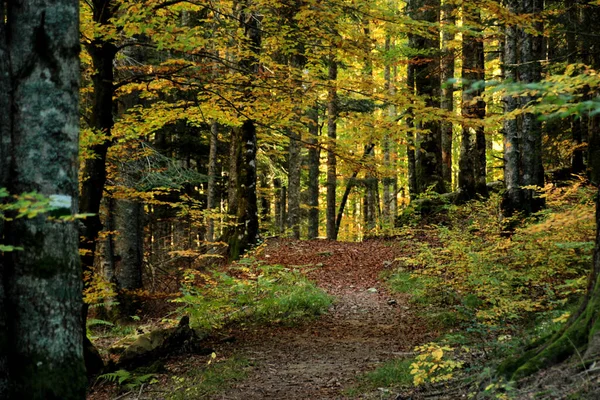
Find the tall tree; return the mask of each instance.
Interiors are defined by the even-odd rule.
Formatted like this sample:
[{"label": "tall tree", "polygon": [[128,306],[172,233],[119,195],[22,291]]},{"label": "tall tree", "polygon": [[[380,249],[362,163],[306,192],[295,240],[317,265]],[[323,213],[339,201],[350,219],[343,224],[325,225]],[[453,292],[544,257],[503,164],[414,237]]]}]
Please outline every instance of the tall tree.
[{"label": "tall tree", "polygon": [[[5,94],[10,93],[11,86],[10,75],[9,52],[7,38],[7,27],[5,23],[6,17],[6,3],[2,0],[0,3],[0,94],[0,136],[0,187],[7,187],[9,176],[10,155],[11,147],[11,126],[10,113],[5,111],[10,109],[11,105],[11,98]],[[4,259],[0,255],[0,398],[8,398],[9,394],[9,368],[7,355],[9,342],[6,334],[7,330],[6,307],[6,295],[4,285]],[[3,227],[4,221],[0,217],[0,238],[3,238]]]},{"label": "tall tree", "polygon": [[318,145],[319,127],[319,120],[318,105],[308,111],[309,123],[308,129],[309,131],[309,142],[310,146],[308,150],[308,167],[309,171],[308,182],[308,239],[314,239],[318,237],[319,231],[319,184],[320,148]]},{"label": "tall tree", "polygon": [[[442,85],[440,104],[441,109],[452,112],[454,108],[453,105],[454,85],[451,80],[454,78],[455,68],[455,52],[453,47],[453,43],[455,38],[455,23],[456,21],[454,0],[444,0],[442,7],[442,50],[440,68],[440,77]],[[453,126],[452,122],[446,120],[440,123],[440,128],[442,159],[442,177],[447,188],[452,188],[452,148]]]},{"label": "tall tree", "polygon": [[[210,142],[208,174],[207,195],[207,211],[212,212],[215,210],[217,197],[216,188],[217,164],[217,156],[218,130],[219,126],[217,121],[212,121],[210,128]],[[214,241],[214,219],[210,215],[207,220],[207,227],[206,240],[210,242]]]},{"label": "tall tree", "polygon": [[[0,63],[0,84],[7,84],[7,64],[10,70],[12,91],[2,92],[2,107],[11,104],[10,109],[3,108],[0,113],[10,117],[10,131],[6,129],[5,119],[1,119],[2,146],[9,144],[12,157],[7,185],[11,192],[20,193],[35,191],[49,197],[52,220],[47,215],[13,220],[6,224],[4,234],[10,244],[26,250],[5,253],[2,257],[2,276],[0,298],[4,297],[2,311],[6,315],[0,335],[0,397],[5,398],[40,399],[85,399],[86,382],[83,355],[83,327],[81,322],[82,284],[78,246],[78,231],[76,221],[64,222],[57,218],[71,216],[78,212],[77,154],[78,150],[79,116],[78,92],[79,86],[79,3],[74,0],[34,0],[8,3],[8,14],[4,13],[5,2],[0,2],[0,50],[3,54]],[[10,134],[14,141],[7,143],[4,134]]]},{"label": "tall tree", "polygon": [[[544,200],[533,187],[543,187],[544,183],[542,160],[542,148],[541,127],[536,115],[530,112],[526,112],[520,118],[510,117],[505,120],[503,128],[505,153],[505,181],[507,189],[504,196],[502,206],[504,214],[509,216],[517,212],[528,214],[540,210],[544,204]],[[505,77],[509,82],[535,83],[541,79],[541,66],[540,61],[543,55],[541,29],[540,23],[536,23],[532,28],[536,29],[535,34],[528,29],[511,24],[507,24],[505,31],[504,58],[504,65]],[[543,10],[543,1],[539,0],[516,1],[512,0],[506,0],[505,4],[510,12],[518,14],[524,13],[533,15],[540,14]],[[529,105],[535,100],[534,95],[529,93],[516,97],[510,92],[503,100],[505,105],[505,112],[509,113]]]},{"label": "tall tree", "polygon": [[[428,33],[418,33],[409,35],[412,46],[419,54],[412,61],[414,72],[416,94],[424,98],[425,107],[440,108],[439,52],[440,45],[439,30],[440,0],[410,0],[410,15],[415,20],[431,24]],[[422,193],[431,187],[435,192],[444,193],[445,187],[442,172],[442,155],[440,125],[438,121],[428,118],[420,118],[418,128],[415,161],[415,171],[418,193]]]},{"label": "tall tree", "polygon": [[326,231],[327,239],[333,240],[337,240],[336,212],[337,169],[336,168],[337,162],[335,150],[337,135],[338,101],[336,83],[338,72],[338,63],[332,50],[329,58],[328,75],[329,88],[328,91],[327,122],[328,139],[327,164],[326,221]]},{"label": "tall tree", "polygon": [[[256,159],[257,141],[255,121],[247,117],[240,127],[233,130],[231,141],[229,199],[229,213],[233,216],[235,225],[225,233],[225,240],[229,246],[229,257],[235,259],[252,245],[256,244],[258,237],[259,222],[257,198]],[[251,81],[259,70],[258,56],[260,52],[262,39],[260,25],[260,17],[257,12],[251,9],[248,3],[244,2],[238,16],[240,26],[244,33],[246,40],[243,44],[245,57],[239,61],[239,65],[244,74],[245,97],[249,102],[252,98],[251,89]]]},{"label": "tall tree", "polygon": [[463,17],[464,25],[470,30],[463,32],[462,51],[462,103],[461,108],[464,121],[462,129],[458,180],[461,200],[467,200],[474,199],[477,194],[487,196],[486,177],[486,145],[483,121],[485,114],[485,103],[481,97],[483,91],[481,83],[485,79],[484,56],[484,47],[482,33],[481,16],[478,4],[463,3]]}]

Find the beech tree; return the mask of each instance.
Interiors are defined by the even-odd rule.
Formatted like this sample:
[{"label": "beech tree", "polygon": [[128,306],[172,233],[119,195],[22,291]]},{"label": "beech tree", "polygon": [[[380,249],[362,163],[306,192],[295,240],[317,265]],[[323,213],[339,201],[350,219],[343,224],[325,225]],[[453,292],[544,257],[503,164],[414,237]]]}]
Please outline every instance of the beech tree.
[{"label": "beech tree", "polygon": [[[4,224],[2,235],[8,244],[23,249],[3,253],[0,263],[0,397],[27,399],[85,399],[86,382],[83,354],[83,326],[81,320],[82,298],[82,281],[79,258],[77,224],[72,218],[78,211],[77,161],[79,125],[79,3],[74,0],[45,1],[45,0],[0,2],[0,84],[3,90],[0,96],[1,172],[2,184],[12,193],[36,192],[49,198],[49,212],[30,218],[17,218]],[[10,163],[5,161],[8,154],[12,156]]]}]

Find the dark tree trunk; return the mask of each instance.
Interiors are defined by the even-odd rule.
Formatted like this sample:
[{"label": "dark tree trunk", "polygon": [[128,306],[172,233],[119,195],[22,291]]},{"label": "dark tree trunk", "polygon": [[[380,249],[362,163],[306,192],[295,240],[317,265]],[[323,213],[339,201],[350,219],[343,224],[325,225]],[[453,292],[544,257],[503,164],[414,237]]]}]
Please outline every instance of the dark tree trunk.
[{"label": "dark tree trunk", "polygon": [[[504,122],[505,148],[505,181],[507,189],[503,199],[502,209],[505,216],[510,216],[517,212],[527,215],[540,210],[544,205],[544,201],[537,190],[522,187],[533,186],[543,187],[544,183],[542,160],[542,150],[541,127],[536,115],[529,113],[524,113],[519,123],[515,118]],[[539,60],[543,57],[542,40],[541,35],[536,35],[516,26],[508,25],[506,29],[504,50],[505,54],[504,64],[505,76],[509,81],[527,83],[538,82],[541,78],[541,66]],[[507,0],[506,4],[511,12],[517,13],[538,14],[543,11],[543,0],[537,0],[519,1]],[[516,98],[510,95],[504,97],[505,112],[511,112],[520,107],[524,107],[536,99],[533,95],[527,94]],[[541,31],[542,27],[536,24],[535,28]]]},{"label": "dark tree trunk", "polygon": [[[397,196],[395,186],[397,183],[397,145],[388,131],[383,138],[383,148],[384,166],[386,171],[386,175],[383,179],[383,220],[388,227],[393,226],[397,205]],[[385,91],[391,96],[395,95],[395,72],[390,62],[386,62],[384,70]],[[396,120],[396,109],[394,105],[388,105],[388,117],[392,120]],[[386,34],[385,49],[388,54],[392,48],[392,40],[390,34]]]},{"label": "dark tree trunk", "polygon": [[319,231],[319,175],[320,153],[320,148],[318,145],[319,125],[319,116],[316,108],[309,110],[309,142],[310,146],[308,152],[308,205],[309,209],[308,214],[308,239],[314,239],[318,237]]},{"label": "dark tree trunk", "polygon": [[[506,187],[506,191],[503,200],[502,208],[505,216],[511,216],[517,210],[521,209],[522,197],[520,186],[520,139],[517,119],[514,118],[505,120],[503,125],[504,145],[504,178]],[[505,27],[505,37],[503,67],[505,80],[515,83],[518,79],[517,69],[518,57],[518,48],[519,28],[515,25],[510,24]],[[504,113],[510,113],[514,111],[518,108],[518,100],[510,94],[503,97],[504,109]],[[513,12],[517,12],[518,2],[515,0],[506,0],[505,2],[508,8]]]},{"label": "dark tree trunk", "polygon": [[[222,240],[229,244],[229,259],[236,259],[251,246],[257,243],[258,238],[259,220],[256,188],[257,184],[256,165],[256,155],[257,145],[256,128],[253,120],[247,119],[239,128],[235,129],[232,135],[229,183],[229,213],[234,216],[234,227],[227,229]],[[248,10],[245,4],[239,16],[239,21],[248,41],[247,45],[249,54],[246,58],[240,60],[239,65],[246,75],[244,78],[249,86],[252,77],[258,73],[259,66],[258,57],[261,46],[261,36],[260,19],[257,14]],[[249,87],[245,95],[248,100],[252,100],[252,95]]]},{"label": "dark tree trunk", "polygon": [[[10,117],[11,101],[9,96],[3,95],[11,92],[9,53],[6,33],[7,29],[5,23],[6,13],[4,1],[0,1],[0,93],[4,94],[0,96],[0,187],[8,187],[9,170],[11,147],[11,121]],[[4,275],[5,263],[3,257],[0,255],[0,398],[9,398],[9,367],[7,358],[9,339],[7,330],[6,309],[6,303],[4,285]],[[4,220],[0,217],[0,243],[4,243]]]},{"label": "dark tree trunk", "polygon": [[[415,156],[417,191],[422,192],[431,188],[438,193],[445,193],[445,188],[442,173],[442,155],[440,125],[437,121],[420,122],[417,138],[417,150]],[[414,74],[416,94],[424,98],[426,107],[440,108],[440,81],[438,72],[439,66],[439,57],[437,53],[440,43],[439,35],[433,32],[428,36],[411,35],[414,48],[420,51],[428,51],[427,55],[419,55],[410,62],[414,65]],[[411,0],[411,15],[413,19],[434,24],[439,23],[440,0]]]},{"label": "dark tree trunk", "polygon": [[[96,245],[99,233],[102,229],[99,214],[106,178],[106,158],[111,139],[114,105],[113,99],[114,89],[114,75],[113,66],[118,49],[113,42],[96,39],[86,45],[92,60],[92,64],[95,72],[92,76],[92,109],[90,117],[90,128],[96,132],[104,134],[104,141],[93,146],[88,150],[91,156],[85,160],[81,173],[80,212],[92,215],[83,221],[83,229],[80,235],[80,242],[82,267],[84,272],[91,275],[96,251]],[[111,20],[114,15],[115,3],[110,0],[97,0],[92,3],[93,21],[101,26],[107,26],[111,24]],[[89,340],[84,335],[84,352],[87,371],[90,376],[97,374],[103,366],[103,362]],[[82,309],[82,322],[85,328],[88,307],[85,303]]]},{"label": "dark tree trunk", "polygon": [[[441,68],[440,75],[442,86],[440,105],[442,109],[450,113],[453,111],[453,104],[454,84],[448,80],[454,79],[455,65],[455,56],[452,47],[452,43],[455,37],[454,31],[456,19],[454,15],[455,5],[451,2],[446,1],[443,6],[442,31],[442,57],[440,65]],[[452,188],[452,147],[453,127],[452,122],[445,121],[440,124],[441,136],[442,160],[442,175],[446,188]]]},{"label": "dark tree trunk", "polygon": [[[218,125],[216,121],[211,122],[210,139],[209,161],[208,170],[207,201],[207,210],[214,213],[216,205],[216,186],[217,164]],[[210,242],[214,241],[214,219],[209,216],[207,219],[207,227],[206,240]]]},{"label": "dark tree trunk", "polygon": [[275,178],[273,183],[275,194],[274,204],[275,204],[274,210],[275,214],[275,232],[278,234],[282,234],[284,230],[284,212],[282,208],[283,203],[285,208],[285,201],[281,199],[284,197],[280,178]]},{"label": "dark tree trunk", "polygon": [[[72,0],[50,1],[38,0],[35,4],[9,3],[7,20],[2,9],[0,40],[3,53],[8,50],[12,91],[3,92],[1,98],[11,103],[11,107],[0,111],[11,119],[11,137],[15,140],[10,144],[11,164],[7,190],[13,193],[37,192],[50,198],[51,215],[55,217],[70,216],[78,212],[78,159],[79,108],[78,100],[79,78],[79,2]],[[84,399],[86,387],[85,368],[83,359],[82,288],[77,223],[50,220],[46,214],[32,218],[22,218],[9,221],[5,227],[5,236],[11,245],[22,247],[23,251],[6,252],[2,257],[1,295],[5,303],[2,308],[6,315],[0,335],[0,349],[7,351],[7,359],[0,358],[0,391],[5,399]],[[6,84],[6,59],[2,57],[0,63],[0,84]],[[3,123],[0,127],[3,138],[7,128]],[[9,372],[8,378],[3,372],[6,365]],[[3,139],[2,146],[9,144]]]},{"label": "dark tree trunk", "polygon": [[474,83],[483,81],[485,77],[484,62],[484,48],[483,41],[478,28],[481,24],[481,18],[479,9],[465,7],[463,10],[465,25],[471,27],[473,33],[463,32],[462,51],[462,78],[463,84],[461,113],[465,121],[462,128],[459,168],[459,198],[463,201],[474,199],[478,195],[487,196],[486,177],[486,147],[483,120],[485,116],[485,103],[481,97],[483,90],[470,87]]},{"label": "dark tree trunk", "polygon": [[[356,168],[351,177],[348,181],[346,187],[345,191],[341,199],[336,219],[335,230],[335,235],[333,240],[337,240],[345,207],[352,188],[353,188],[356,182],[356,178],[360,171],[360,167]],[[366,158],[370,156],[375,146],[373,143],[369,145],[365,146],[363,156],[361,160],[364,162]]]},{"label": "dark tree trunk", "polygon": [[338,227],[336,223],[336,195],[337,183],[336,160],[335,148],[337,137],[337,129],[338,103],[336,86],[337,74],[337,61],[330,55],[328,77],[329,82],[328,105],[328,121],[327,125],[328,131],[327,174],[326,214],[326,231],[327,239],[336,240],[337,236]]},{"label": "dark tree trunk", "polygon": [[[536,114],[526,112],[523,116],[522,127],[523,136],[522,147],[522,169],[523,173],[522,186],[533,186],[544,187],[544,174],[542,162],[542,134],[541,123]],[[520,78],[523,83],[540,82],[542,69],[540,61],[543,57],[543,38],[542,34],[543,30],[542,23],[536,23],[535,27],[539,34],[524,32],[520,52],[520,61],[523,65],[520,70]],[[527,188],[524,192],[525,209],[526,213],[539,211],[545,204],[544,198],[540,196],[540,191]],[[531,15],[540,15],[543,11],[543,0],[525,0],[521,2],[522,12]],[[536,96],[527,94],[520,97],[520,105],[522,109],[536,100]]]},{"label": "dark tree trunk", "polygon": [[[409,192],[411,200],[416,198],[420,192],[417,185],[416,170],[416,159],[415,152],[416,148],[413,117],[413,110],[412,108],[407,111],[406,124],[408,129],[407,134],[407,152],[408,174],[408,182]],[[410,95],[414,95],[414,76],[415,70],[413,65],[409,63],[407,67],[407,84]]]},{"label": "dark tree trunk", "polygon": [[293,239],[300,239],[300,186],[301,170],[300,135],[292,130],[289,134],[289,154],[288,177],[288,216],[287,225],[290,229],[290,234]]},{"label": "dark tree trunk", "polygon": [[120,318],[126,318],[136,314],[139,303],[137,295],[133,292],[142,288],[143,242],[143,204],[136,200],[122,199],[117,199],[115,202],[115,227],[118,233],[115,242],[115,276],[117,285],[119,305],[118,307]]},{"label": "dark tree trunk", "polygon": [[234,150],[232,154],[231,166],[235,163],[238,167],[235,173],[235,179],[230,175],[230,212],[234,217],[235,225],[226,231],[225,237],[229,246],[229,259],[236,259],[251,246],[256,244],[258,239],[258,213],[256,187],[256,132],[254,124],[251,120],[247,120],[240,128],[235,129],[232,135],[232,142],[236,137]]}]

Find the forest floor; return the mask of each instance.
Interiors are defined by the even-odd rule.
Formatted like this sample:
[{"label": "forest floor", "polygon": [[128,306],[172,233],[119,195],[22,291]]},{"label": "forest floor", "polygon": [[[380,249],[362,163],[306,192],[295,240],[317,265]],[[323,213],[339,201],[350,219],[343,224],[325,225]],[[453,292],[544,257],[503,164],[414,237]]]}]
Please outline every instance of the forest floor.
[{"label": "forest floor", "polygon": [[307,275],[336,299],[329,313],[312,322],[291,328],[258,327],[233,333],[238,339],[228,350],[244,356],[254,367],[248,377],[214,398],[227,399],[336,399],[351,397],[347,391],[361,375],[386,361],[411,352],[414,346],[434,338],[437,334],[428,330],[426,324],[411,310],[406,295],[390,294],[379,278],[403,251],[398,243],[374,240],[357,243],[322,241],[271,241],[260,257],[270,263],[286,265],[315,265]]},{"label": "forest floor", "polygon": [[[394,267],[398,257],[410,251],[410,241],[385,240],[375,239],[362,242],[336,242],[324,240],[304,241],[272,239],[256,257],[266,263],[300,267],[310,279],[334,298],[334,302],[327,313],[315,319],[290,327],[274,325],[233,325],[218,333],[217,337],[227,337],[235,340],[215,340],[213,346],[217,362],[234,358],[243,359],[245,364],[243,378],[237,377],[215,393],[182,395],[177,398],[245,399],[307,399],[396,398],[397,394],[381,389],[369,394],[353,394],[352,388],[357,386],[362,375],[389,360],[412,354],[414,346],[434,339],[439,334],[418,317],[408,301],[408,295],[390,293],[381,278],[385,271]],[[184,375],[194,368],[205,368],[207,356],[186,355],[173,358],[166,363],[166,373],[153,385],[126,393],[116,392],[101,384],[93,386],[89,399],[154,399],[172,397],[162,389],[170,384],[169,375]]]}]

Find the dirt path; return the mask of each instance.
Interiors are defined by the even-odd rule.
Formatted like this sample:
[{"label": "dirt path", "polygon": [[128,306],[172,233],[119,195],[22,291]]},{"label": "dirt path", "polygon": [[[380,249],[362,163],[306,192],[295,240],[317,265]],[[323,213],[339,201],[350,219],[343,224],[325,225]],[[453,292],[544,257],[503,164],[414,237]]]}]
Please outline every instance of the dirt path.
[{"label": "dirt path", "polygon": [[393,265],[395,258],[403,252],[398,244],[382,241],[369,241],[361,243],[344,243],[324,241],[296,242],[279,240],[271,242],[259,257],[270,263],[289,265],[317,265],[308,275],[337,299],[328,314],[304,326],[292,328],[256,328],[256,330],[236,332],[237,341],[218,350],[240,354],[255,366],[247,379],[213,399],[337,399],[346,398],[344,390],[355,382],[358,375],[373,369],[382,362],[410,351],[416,344],[428,339],[431,334],[412,312],[406,298],[399,295],[392,296],[384,288],[378,278],[383,270]]}]

